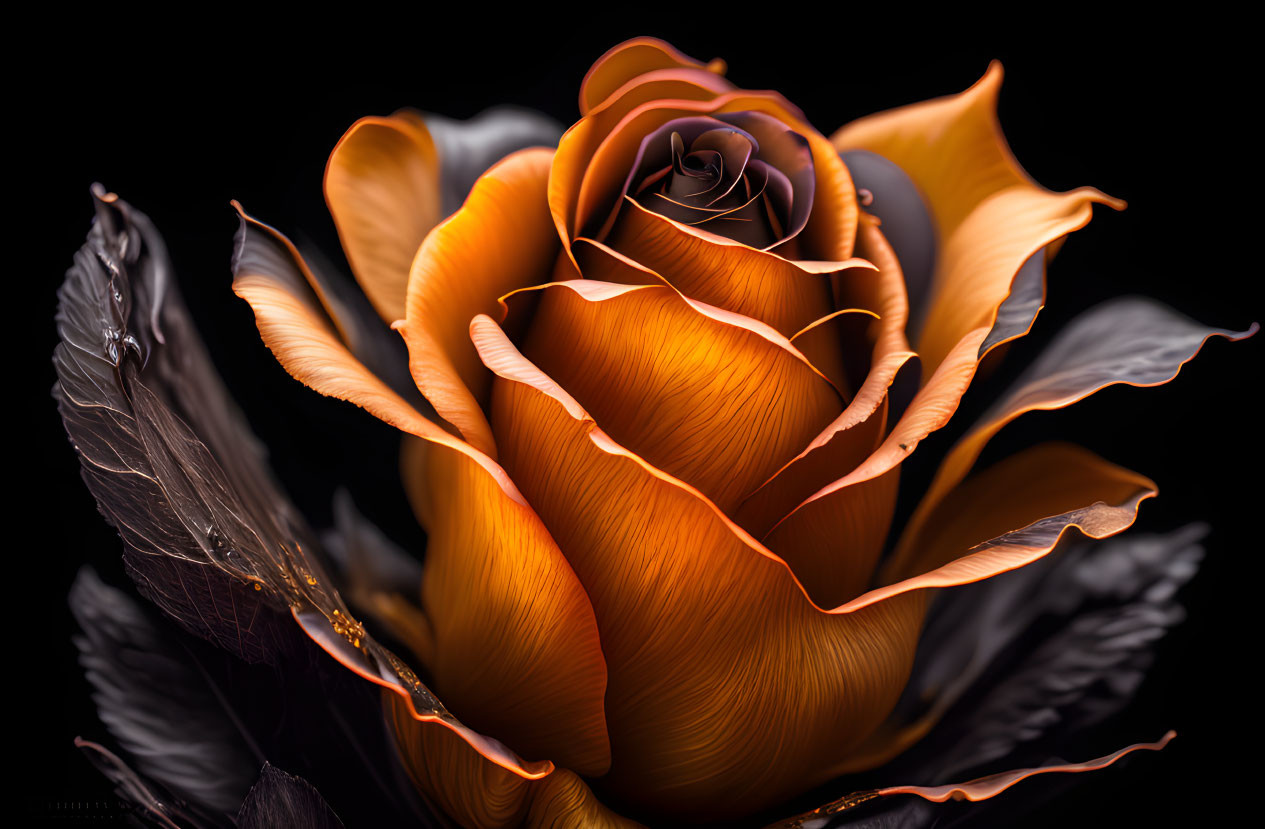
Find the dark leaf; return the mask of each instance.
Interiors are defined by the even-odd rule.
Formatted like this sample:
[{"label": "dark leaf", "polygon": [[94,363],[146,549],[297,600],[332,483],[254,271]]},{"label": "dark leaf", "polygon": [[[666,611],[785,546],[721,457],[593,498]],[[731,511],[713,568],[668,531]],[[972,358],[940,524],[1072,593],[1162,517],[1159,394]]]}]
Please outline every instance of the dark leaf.
[{"label": "dark leaf", "polygon": [[75,639],[81,665],[91,685],[100,718],[120,746],[134,759],[138,772],[187,802],[201,807],[225,823],[235,813],[253,781],[261,757],[225,699],[191,653],[155,626],[150,618],[128,595],[103,583],[91,568],[81,568],[70,593],[70,605],[82,632]]},{"label": "dark leaf", "polygon": [[237,815],[236,822],[239,829],[272,829],[282,827],[303,827],[307,829],[341,829],[343,823],[315,789],[302,778],[290,775],[265,762],[257,783],[250,790]]}]

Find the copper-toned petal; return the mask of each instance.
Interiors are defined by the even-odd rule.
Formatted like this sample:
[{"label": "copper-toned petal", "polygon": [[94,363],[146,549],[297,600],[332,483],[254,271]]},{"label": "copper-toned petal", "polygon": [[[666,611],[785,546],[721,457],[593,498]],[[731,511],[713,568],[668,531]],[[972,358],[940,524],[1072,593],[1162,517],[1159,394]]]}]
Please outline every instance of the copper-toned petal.
[{"label": "copper-toned petal", "polygon": [[[879,314],[878,338],[873,347],[869,373],[844,412],[815,438],[790,463],[748,497],[739,510],[738,522],[760,538],[808,497],[855,468],[873,452],[886,426],[888,390],[902,367],[913,357],[904,334],[907,309],[900,263],[872,217],[863,215],[858,232],[858,253],[879,267],[878,276],[857,272],[833,276],[838,304],[857,303],[859,307],[873,309]],[[862,554],[852,550],[853,561],[873,560],[882,539],[871,538],[873,548]],[[815,545],[819,552],[831,548],[832,544]],[[812,554],[790,554],[795,561]],[[781,547],[779,553],[787,556],[787,547]],[[866,520],[882,526],[870,516]],[[857,509],[867,502],[857,502]]]},{"label": "copper-toned petal", "polygon": [[489,378],[470,344],[466,328],[477,313],[495,313],[497,298],[515,289],[547,280],[560,246],[548,214],[546,190],[552,151],[532,148],[508,156],[479,179],[462,209],[429,234],[413,262],[409,280],[406,319],[399,327],[409,348],[410,369],[418,387],[441,416],[455,427],[475,447],[495,458],[496,447],[484,414]]},{"label": "copper-toned petal", "polygon": [[426,454],[425,489],[430,517],[424,575],[421,583],[422,603],[433,629],[433,658],[428,664],[436,690],[471,727],[498,736],[526,756],[550,759],[586,775],[602,775],[611,763],[603,713],[606,673],[591,605],[569,565],[533,511],[506,497],[494,480],[465,456],[436,446]]},{"label": "copper-toned petal", "polygon": [[617,285],[586,279],[534,288],[508,298],[513,305],[530,298],[539,300],[523,352],[589,409],[606,432],[659,468],[699,488],[725,510],[783,465],[843,408],[837,392],[784,338],[760,323],[689,301],[667,287]]},{"label": "copper-toned petal", "polygon": [[1128,504],[1137,494],[1156,491],[1155,484],[1144,477],[1108,463],[1085,450],[1068,444],[1049,443],[1015,454],[963,482],[938,504],[916,528],[903,536],[896,552],[884,567],[881,582],[889,583],[924,573],[944,565],[978,545],[1053,515],[1065,514],[1095,501],[1113,505]]},{"label": "copper-toned petal", "polygon": [[[829,262],[798,262],[743,245],[715,234],[701,235],[666,217],[650,211],[634,201],[629,199],[605,244],[639,264],[654,271],[688,297],[765,322],[788,338],[833,310],[828,273],[852,269],[874,270],[873,266],[863,259]],[[587,278],[605,279],[601,272],[584,271]],[[871,274],[857,273],[855,277],[866,278]]]},{"label": "copper-toned petal", "polygon": [[410,266],[421,242],[440,219],[439,161],[432,138],[419,116],[403,113],[387,117],[365,117],[351,126],[332,151],[326,167],[324,184],[326,200],[336,225],[345,252],[358,281],[384,320],[389,323],[404,317],[406,291]]},{"label": "copper-toned petal", "polygon": [[609,672],[606,708],[612,743],[611,786],[652,810],[722,819],[751,811],[823,781],[822,765],[843,755],[882,718],[904,682],[923,607],[923,597],[913,594],[854,613],[824,612],[812,605],[784,563],[731,522],[702,494],[615,443],[559,385],[521,356],[490,319],[477,319],[472,334],[484,359],[496,374],[492,417],[503,444],[503,457],[566,554],[593,602]]},{"label": "copper-toned petal", "polygon": [[415,409],[353,355],[302,275],[306,268],[293,246],[279,232],[242,213],[242,225],[234,268],[233,292],[251,304],[262,339],[285,369],[297,379],[321,393],[353,402],[395,427],[412,434],[449,436]]},{"label": "copper-toned petal", "polygon": [[709,64],[688,57],[664,41],[650,37],[637,37],[616,45],[594,62],[582,81],[579,96],[579,107],[582,115],[586,115],[629,82],[655,70],[674,69],[704,70],[717,76],[724,74],[724,62],[714,60]]},{"label": "copper-toned petal", "polygon": [[[1015,418],[1028,411],[1057,409],[1068,406],[1110,385],[1154,386],[1170,381],[1208,339],[1217,336],[1235,340],[1253,335],[1258,327],[1254,324],[1244,332],[1207,328],[1179,315],[1152,300],[1129,296],[1096,306],[1073,321],[963,438],[950,450],[904,533],[912,538],[938,504],[968,472],[989,439]],[[900,567],[901,555],[894,556],[890,566]]]},{"label": "copper-toned petal", "polygon": [[995,61],[981,80],[963,93],[866,117],[840,129],[831,139],[839,151],[869,150],[898,165],[910,177],[926,201],[935,222],[940,241],[930,307],[914,344],[929,371],[934,371],[968,332],[980,326],[991,326],[1018,270],[1036,252],[1089,222],[1093,202],[1121,209],[1125,204],[1090,188],[1055,194],[1035,184],[1018,165],[1005,143],[996,116],[996,102],[1003,71]]},{"label": "copper-toned petal", "polygon": [[996,796],[1018,783],[1031,777],[1048,773],[1074,773],[1100,770],[1113,764],[1127,754],[1141,750],[1160,751],[1177,735],[1174,731],[1168,731],[1160,740],[1153,743],[1139,743],[1130,745],[1111,754],[1081,763],[1066,764],[1062,763],[1032,768],[1019,769],[986,776],[963,783],[938,786],[898,786],[855,792],[816,809],[770,825],[767,829],[802,829],[809,826],[822,826],[832,816],[877,798],[901,795],[915,795],[931,802],[944,802],[951,799],[956,800],[981,801]]},{"label": "copper-toned petal", "polygon": [[854,396],[854,389],[858,389],[868,375],[870,364],[870,344],[874,342],[879,315],[871,310],[851,308],[840,310],[819,319],[789,338],[791,343],[849,399]]},{"label": "copper-toned petal", "polygon": [[582,589],[555,544],[502,469],[488,457],[419,415],[353,358],[320,317],[314,298],[294,294],[274,276],[239,269],[233,288],[254,307],[262,337],[289,372],[318,391],[355,402],[387,422],[432,444],[425,456],[430,469],[426,482],[430,539],[422,599],[432,631],[423,650],[434,656],[430,667],[437,687],[463,703],[462,713],[535,757],[564,759],[574,768],[600,774],[610,761],[602,714],[604,671],[596,629]]},{"label": "copper-toned petal", "polygon": [[414,719],[396,698],[388,695],[388,722],[394,731],[401,760],[416,786],[449,817],[465,827],[476,829],[509,829],[514,826],[529,829],[636,829],[640,824],[620,817],[600,803],[581,779],[567,769],[559,768],[540,778],[528,779],[512,774],[488,761],[444,729]]},{"label": "copper-toned petal", "polygon": [[1133,744],[1108,755],[1080,763],[1058,764],[1008,771],[979,778],[963,783],[929,787],[915,786],[904,786],[888,787],[878,790],[878,794],[883,797],[904,794],[916,795],[930,801],[943,802],[949,799],[975,801],[983,800],[996,796],[1017,783],[1034,776],[1049,773],[1073,773],[1099,770],[1111,765],[1124,756],[1134,751],[1143,750],[1160,751],[1176,736],[1176,732],[1169,730],[1158,742]]}]

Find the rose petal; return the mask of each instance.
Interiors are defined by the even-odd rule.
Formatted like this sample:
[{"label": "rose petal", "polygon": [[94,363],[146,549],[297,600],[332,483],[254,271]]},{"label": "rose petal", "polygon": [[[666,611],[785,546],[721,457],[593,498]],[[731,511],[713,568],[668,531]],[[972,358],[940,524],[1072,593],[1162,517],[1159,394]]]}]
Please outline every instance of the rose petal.
[{"label": "rose petal", "polygon": [[[1130,296],[1098,305],[1069,324],[1043,353],[981,419],[949,452],[904,533],[911,539],[940,502],[967,473],[990,438],[1015,418],[1028,411],[1057,409],[1068,406],[1109,385],[1121,383],[1136,386],[1154,386],[1173,380],[1184,363],[1192,359],[1206,341],[1216,335],[1234,341],[1253,335],[1258,328],[1255,324],[1243,333],[1204,327],[1150,300]],[[905,557],[912,552],[904,538],[888,565],[895,572],[904,568]]]},{"label": "rose petal", "polygon": [[399,327],[409,348],[410,370],[421,391],[445,420],[454,425],[471,444],[494,458],[497,450],[483,411],[490,379],[470,344],[466,329],[473,315],[495,312],[497,298],[515,289],[547,280],[560,245],[550,223],[545,195],[552,152],[535,148],[510,155],[477,181],[464,207],[429,234],[413,261],[409,281],[406,319]]},{"label": "rose petal", "polygon": [[852,389],[859,387],[869,373],[870,344],[875,338],[879,315],[869,310],[852,308],[837,311],[812,323],[790,338],[790,342],[847,397],[852,397]]},{"label": "rose petal", "polygon": [[904,276],[909,305],[908,333],[917,332],[926,309],[936,262],[937,244],[936,229],[925,201],[915,184],[901,168],[879,155],[865,150],[853,150],[841,154],[858,190],[865,189],[871,194],[871,202],[865,206],[867,212],[881,220],[883,234],[895,255]]},{"label": "rose petal", "polygon": [[1069,444],[1047,443],[1010,456],[959,485],[915,529],[902,538],[900,548],[884,568],[883,583],[896,581],[941,567],[962,553],[995,537],[1028,526],[1048,516],[1070,512],[1087,503],[1126,504],[1138,493],[1157,490],[1153,481],[1107,462],[1085,450]]},{"label": "rose petal", "polygon": [[674,69],[703,70],[718,77],[724,73],[724,62],[715,60],[707,64],[684,55],[669,44],[657,38],[639,37],[621,43],[606,52],[592,65],[582,82],[579,97],[579,107],[582,115],[586,115],[605,101],[627,83],[655,70]]},{"label": "rose petal", "polygon": [[556,147],[563,130],[562,125],[542,113],[514,106],[495,106],[469,119],[459,120],[429,113],[422,117],[438,151],[441,197],[441,216],[447,217],[460,208],[477,180],[499,161],[512,153],[531,147]]},{"label": "rose petal", "polygon": [[[521,750],[540,751],[539,757],[565,758],[577,768],[600,774],[610,760],[602,720],[604,673],[597,633],[584,593],[558,549],[505,473],[495,462],[418,414],[355,360],[329,329],[312,294],[297,293],[295,274],[267,273],[251,266],[265,261],[279,267],[287,261],[279,257],[240,257],[233,290],[252,304],[263,339],[290,373],[319,392],[355,402],[398,428],[429,441],[428,507],[430,539],[422,590],[434,641],[426,646],[435,656],[430,666],[437,686],[450,690],[473,720],[505,728],[497,733],[521,739]],[[244,244],[281,246],[281,237],[259,233],[268,229],[250,220]]]},{"label": "rose petal", "polygon": [[[711,234],[701,235],[664,216],[652,212],[629,199],[605,244],[638,264],[655,272],[686,296],[767,323],[788,338],[833,310],[827,273],[849,269],[874,269],[863,259],[831,262],[800,263]],[[586,278],[605,279],[601,270],[593,271],[591,262]]]},{"label": "rose petal", "polygon": [[748,812],[824,780],[819,770],[881,720],[904,681],[924,602],[917,594],[855,614],[828,614],[813,607],[785,564],[732,523],[698,491],[647,464],[600,431],[576,401],[518,353],[490,319],[479,318],[472,331],[481,354],[498,377],[493,396],[493,423],[503,439],[503,455],[574,568],[594,603],[609,673],[606,707],[612,743],[611,787],[651,809],[719,819]]},{"label": "rose petal", "polygon": [[826,139],[804,122],[796,109],[775,93],[738,91],[704,100],[654,99],[633,108],[617,122],[611,123],[615,112],[596,112],[577,123],[560,141],[550,182],[549,199],[554,222],[565,240],[596,233],[620,204],[620,188],[645,135],[671,120],[700,114],[754,111],[774,117],[809,141],[815,173],[814,209],[798,242],[802,257],[814,259],[845,260],[851,257],[858,213],[852,181],[845,165]]},{"label": "rose petal", "polygon": [[641,825],[614,814],[598,801],[582,780],[569,770],[558,768],[538,779],[526,779],[509,773],[485,759],[447,731],[416,720],[394,696],[388,696],[388,721],[394,731],[401,759],[416,786],[449,817],[463,826],[490,829],[517,827],[548,829],[635,829]]},{"label": "rose petal", "polygon": [[866,117],[840,129],[831,139],[839,151],[869,150],[898,165],[914,182],[930,209],[941,241],[932,288],[931,305],[914,345],[932,373],[964,337],[976,327],[991,326],[1018,270],[1035,252],[1088,223],[1095,201],[1121,210],[1125,204],[1088,187],[1065,193],[1052,193],[1033,183],[1015,161],[1004,141],[996,117],[996,102],[1003,71],[995,61],[981,80],[963,93]]},{"label": "rose petal", "polygon": [[324,178],[325,196],[345,252],[360,285],[386,323],[404,318],[409,268],[422,240],[440,219],[439,161],[432,138],[418,115],[401,113],[389,117],[369,117],[360,119],[343,135],[329,157]]},{"label": "rose petal", "polygon": [[[804,500],[861,463],[874,450],[886,426],[888,390],[900,370],[913,356],[904,335],[907,309],[900,263],[873,219],[864,215],[858,229],[858,252],[878,267],[877,280],[865,273],[841,274],[835,281],[837,304],[857,303],[859,307],[872,308],[879,314],[879,335],[873,349],[869,374],[846,409],[791,461],[747,498],[740,508],[737,520],[743,527],[760,538]],[[859,555],[872,561],[877,549]],[[804,554],[792,554],[792,558],[801,559]]]},{"label": "rose petal", "polygon": [[587,279],[532,288],[507,299],[514,306],[529,298],[539,300],[523,351],[592,412],[605,431],[657,467],[692,484],[726,510],[778,468],[842,409],[838,393],[784,338],[754,322],[692,304],[668,287],[612,285]]},{"label": "rose petal", "polygon": [[[1025,779],[1045,773],[1075,773],[1099,770],[1108,767],[1127,754],[1140,750],[1160,751],[1177,735],[1170,730],[1158,742],[1132,744],[1109,755],[1081,763],[1052,765],[1014,770],[986,776],[963,783],[931,787],[913,786],[898,786],[852,793],[814,810],[771,825],[766,829],[818,829],[827,825],[833,815],[880,797],[888,797],[905,794],[915,795],[931,802],[944,802],[950,799],[957,800],[979,801],[993,797]],[[923,819],[934,820],[933,816],[922,813]]]},{"label": "rose petal", "polygon": [[586,775],[601,775],[609,768],[610,754],[603,711],[606,674],[591,606],[565,559],[533,511],[507,498],[490,476],[463,455],[437,447],[426,455],[427,514],[432,515],[421,587],[423,606],[433,629],[433,658],[428,664],[436,691],[470,727],[499,737],[525,756],[548,758]]}]

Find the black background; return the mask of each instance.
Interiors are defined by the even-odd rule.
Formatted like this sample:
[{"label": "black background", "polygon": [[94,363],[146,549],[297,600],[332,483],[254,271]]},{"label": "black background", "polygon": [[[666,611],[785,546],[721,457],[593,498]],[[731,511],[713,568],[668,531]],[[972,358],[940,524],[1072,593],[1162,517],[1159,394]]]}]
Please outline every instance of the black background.
[{"label": "black background", "polygon": [[[990,383],[1011,378],[1068,319],[1097,301],[1127,292],[1152,295],[1205,323],[1241,330],[1260,318],[1259,143],[1245,120],[1259,98],[1250,53],[1234,34],[1194,21],[1109,26],[1091,15],[1027,24],[959,18],[915,30],[911,11],[873,20],[851,12],[783,8],[727,28],[717,7],[634,14],[618,25],[552,10],[510,21],[489,11],[459,22],[341,7],[337,19],[269,20],[261,13],[227,7],[214,19],[47,20],[30,31],[30,55],[12,62],[7,109],[10,220],[7,318],[21,320],[6,362],[20,371],[5,400],[27,417],[7,434],[13,448],[6,471],[20,492],[6,523],[23,530],[11,537],[7,681],[20,700],[6,709],[20,737],[7,753],[22,760],[11,808],[19,814],[70,817],[62,803],[112,799],[109,789],[70,744],[75,735],[104,738],[75,661],[65,594],[80,563],[90,562],[120,585],[119,540],[95,512],[50,398],[55,290],[90,224],[88,185],[98,180],[150,215],[167,238],[187,301],[227,382],[271,450],[278,474],[316,526],[328,525],[330,493],[344,483],[373,520],[413,550],[424,543],[397,486],[393,432],[347,404],[321,398],[290,380],[261,345],[247,307],[228,290],[234,197],[255,215],[341,259],[319,186],[327,152],[355,118],[410,106],[464,118],[500,101],[532,106],[570,124],[580,79],[592,60],[624,37],[656,33],[698,58],[725,57],[739,86],[779,89],[824,133],[869,112],[965,89],[998,57],[1008,71],[1000,103],[1002,125],[1019,160],[1036,180],[1057,191],[1088,183],[1131,202],[1123,215],[1100,209],[1091,225],[1071,238],[1051,270],[1048,302],[1032,335],[1014,346]],[[1213,524],[1203,571],[1183,594],[1190,618],[1162,645],[1158,664],[1127,714],[1086,738],[1079,761],[1176,728],[1180,737],[1161,755],[1143,755],[1087,779],[1033,820],[1043,826],[1140,824],[1181,816],[1211,817],[1255,793],[1235,791],[1254,762],[1241,757],[1259,724],[1258,506],[1260,342],[1212,343],[1168,387],[1110,389],[1066,412],[1028,415],[997,438],[985,459],[1048,437],[1069,438],[1157,480],[1162,495],[1142,508],[1139,529],[1164,530],[1202,519]],[[976,388],[954,421],[959,429],[988,399]],[[919,447],[923,466],[951,440],[953,429]]]}]

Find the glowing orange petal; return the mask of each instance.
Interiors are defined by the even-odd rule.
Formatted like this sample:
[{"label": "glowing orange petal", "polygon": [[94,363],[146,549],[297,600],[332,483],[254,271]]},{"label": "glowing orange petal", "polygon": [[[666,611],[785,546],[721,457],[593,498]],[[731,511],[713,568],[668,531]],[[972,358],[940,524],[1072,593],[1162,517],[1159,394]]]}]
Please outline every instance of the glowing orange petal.
[{"label": "glowing orange petal", "polygon": [[1133,744],[1108,755],[1081,763],[1052,765],[1014,770],[986,776],[963,783],[938,786],[898,786],[855,792],[816,809],[770,825],[767,829],[801,829],[805,826],[828,820],[839,813],[880,797],[888,797],[906,794],[920,797],[933,802],[944,802],[950,799],[957,800],[980,801],[996,796],[1025,779],[1047,773],[1076,773],[1100,770],[1113,764],[1123,756],[1138,750],[1160,751],[1176,736],[1176,732],[1169,730],[1158,742]]},{"label": "glowing orange petal", "polygon": [[324,180],[325,196],[345,252],[360,285],[384,320],[389,323],[405,317],[405,299],[410,266],[421,242],[440,218],[439,160],[430,135],[420,117],[403,112],[389,117],[360,118],[341,138],[328,159]]},{"label": "glowing orange petal", "polygon": [[398,699],[388,695],[388,721],[394,731],[399,756],[414,783],[443,813],[463,826],[481,829],[509,829],[515,827],[550,829],[634,829],[640,825],[616,815],[599,802],[581,779],[567,769],[557,768],[537,779],[525,779],[490,763],[449,731],[414,719]]},{"label": "glowing orange petal", "polygon": [[[765,322],[788,337],[831,312],[831,285],[825,274],[853,268],[875,270],[870,263],[860,259],[838,262],[797,262],[711,234],[702,235],[670,219],[652,212],[627,198],[622,212],[605,244],[633,261],[656,272],[685,296]],[[602,278],[601,274],[584,274],[590,278]]]},{"label": "glowing orange petal", "polygon": [[297,379],[320,393],[352,402],[399,429],[422,436],[447,435],[435,423],[429,421],[352,355],[313,291],[301,275],[307,270],[292,244],[280,232],[240,212],[243,224],[235,263],[233,291],[251,305],[263,341],[286,370]]},{"label": "glowing orange petal", "polygon": [[508,465],[565,553],[593,602],[609,673],[606,709],[614,759],[608,781],[614,789],[652,809],[720,819],[746,813],[823,781],[822,765],[844,754],[887,714],[907,677],[925,600],[916,593],[851,614],[826,613],[813,606],[784,563],[730,521],[698,491],[655,468],[610,439],[560,386],[521,356],[490,319],[479,318],[471,331],[481,354],[500,379],[495,382],[492,416]]},{"label": "glowing orange petal", "polygon": [[878,336],[873,348],[869,373],[844,412],[820,433],[799,455],[745,500],[739,511],[738,522],[760,538],[807,497],[857,466],[874,450],[884,431],[888,390],[902,367],[914,356],[903,333],[908,310],[900,265],[872,217],[863,216],[858,228],[858,254],[878,267],[878,276],[862,272],[844,273],[835,278],[836,304],[871,309],[879,313]]},{"label": "glowing orange petal", "polygon": [[1235,341],[1255,334],[1256,325],[1241,333],[1201,326],[1147,299],[1123,298],[1097,306],[1070,323],[1034,363],[949,452],[905,531],[908,536],[917,533],[933,509],[965,476],[989,440],[1008,423],[1027,411],[1062,409],[1112,384],[1151,386],[1172,381],[1184,363],[1192,359],[1209,338],[1222,337]]},{"label": "glowing orange petal", "polygon": [[784,338],[760,323],[687,301],[669,287],[616,285],[587,279],[544,286],[516,294],[508,301],[539,300],[523,351],[589,409],[605,431],[656,466],[696,486],[726,510],[783,464],[842,409],[837,392]]},{"label": "glowing orange petal", "polygon": [[603,775],[611,762],[603,712],[606,674],[591,606],[577,579],[547,531],[532,510],[506,497],[493,479],[463,455],[435,446],[426,454],[424,513],[430,517],[421,599],[433,631],[433,657],[427,664],[436,691],[469,726],[499,737],[525,756],[551,759],[586,775]]},{"label": "glowing orange petal", "polygon": [[[328,326],[313,295],[297,292],[295,285],[258,266],[264,259],[241,258],[233,289],[253,306],[263,339],[291,374],[320,392],[355,402],[389,423],[431,443],[423,458],[430,468],[421,511],[429,517],[430,544],[424,582],[424,604],[432,630],[428,649],[437,688],[462,702],[462,714],[515,740],[519,749],[539,757],[565,759],[575,768],[601,774],[610,760],[602,714],[604,669],[591,609],[578,582],[557,547],[504,472],[495,462],[421,416],[352,357]],[[249,232],[269,231],[255,222]]]},{"label": "glowing orange petal", "polygon": [[1049,516],[1070,513],[1087,503],[1100,502],[1113,506],[1130,504],[1139,494],[1156,492],[1155,484],[1147,478],[1108,463],[1085,450],[1068,444],[1048,443],[1013,455],[962,483],[932,511],[915,532],[905,534],[894,554],[884,566],[881,582],[890,583],[936,569],[993,538],[1029,526]]},{"label": "glowing orange petal", "polygon": [[528,149],[507,156],[478,180],[461,210],[430,232],[413,261],[408,283],[406,320],[399,326],[408,347],[410,370],[420,390],[443,418],[456,427],[471,444],[494,458],[497,449],[483,412],[490,380],[468,340],[467,327],[475,314],[496,312],[497,298],[515,289],[547,280],[560,246],[548,213],[546,190],[552,150]]},{"label": "glowing orange petal", "polygon": [[879,315],[866,309],[849,308],[837,311],[818,319],[791,337],[791,343],[848,398],[853,396],[852,390],[860,385],[869,372],[869,343],[873,341],[873,334]]},{"label": "glowing orange petal", "polygon": [[996,100],[1002,77],[1001,64],[994,62],[982,79],[963,93],[866,117],[840,129],[831,140],[838,150],[868,149],[901,166],[925,197],[942,242],[931,287],[931,306],[914,345],[930,372],[935,370],[963,337],[979,326],[991,327],[1020,267],[1034,253],[1088,223],[1093,202],[1122,209],[1125,204],[1088,187],[1065,193],[1053,193],[1034,183],[1019,166],[1004,141],[996,115]]},{"label": "glowing orange petal", "polygon": [[889,787],[878,790],[880,797],[907,794],[915,795],[934,802],[943,802],[950,799],[957,800],[979,801],[994,797],[1014,785],[1033,776],[1049,773],[1075,773],[1099,770],[1111,765],[1124,756],[1134,751],[1143,750],[1160,751],[1176,736],[1176,732],[1169,730],[1158,742],[1133,744],[1108,755],[1081,763],[1052,765],[1014,770],[975,779],[965,783],[930,787],[912,786]]},{"label": "glowing orange petal", "polygon": [[664,41],[649,37],[639,37],[621,43],[606,52],[590,68],[582,82],[579,97],[579,107],[582,115],[586,115],[630,82],[635,81],[641,76],[661,70],[685,69],[705,72],[718,78],[724,71],[724,62],[716,61],[707,64],[686,56]]}]

